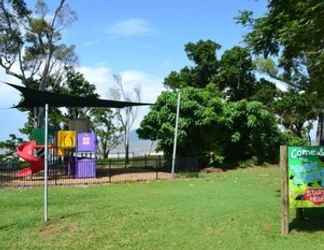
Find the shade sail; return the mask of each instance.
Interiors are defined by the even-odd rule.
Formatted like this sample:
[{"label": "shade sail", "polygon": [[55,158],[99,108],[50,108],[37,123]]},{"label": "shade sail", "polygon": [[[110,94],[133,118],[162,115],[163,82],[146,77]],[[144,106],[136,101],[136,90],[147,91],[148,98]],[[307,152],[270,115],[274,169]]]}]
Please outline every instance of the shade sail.
[{"label": "shade sail", "polygon": [[127,107],[138,106],[153,105],[150,103],[144,103],[130,102],[111,100],[99,99],[95,97],[81,97],[61,94],[57,94],[46,91],[41,91],[28,88],[9,83],[5,83],[10,86],[20,91],[24,99],[14,108],[23,108],[30,109],[36,107],[42,107],[46,104],[53,107],[80,107],[78,108],[86,107],[109,108],[122,108]]}]

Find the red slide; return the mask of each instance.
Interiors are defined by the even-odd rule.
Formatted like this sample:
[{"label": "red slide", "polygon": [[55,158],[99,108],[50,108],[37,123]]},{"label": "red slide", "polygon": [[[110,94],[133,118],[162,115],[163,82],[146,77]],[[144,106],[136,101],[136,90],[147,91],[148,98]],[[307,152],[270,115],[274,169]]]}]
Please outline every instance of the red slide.
[{"label": "red slide", "polygon": [[36,141],[30,141],[19,145],[16,151],[17,155],[21,158],[28,162],[31,166],[23,169],[17,173],[17,177],[22,177],[31,175],[40,171],[43,170],[44,166],[44,160],[43,158],[39,158],[34,156],[34,151],[37,147]]}]

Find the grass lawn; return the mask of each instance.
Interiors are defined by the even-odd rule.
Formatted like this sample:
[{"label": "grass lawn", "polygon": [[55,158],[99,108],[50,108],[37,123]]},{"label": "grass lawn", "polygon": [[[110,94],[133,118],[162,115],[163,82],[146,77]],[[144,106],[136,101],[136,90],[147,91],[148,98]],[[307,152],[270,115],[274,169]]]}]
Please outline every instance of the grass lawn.
[{"label": "grass lawn", "polygon": [[324,225],[321,214],[322,210],[308,210],[308,215],[318,219],[304,222],[292,222],[293,229],[288,237],[280,236],[280,189],[279,168],[257,168],[241,169],[224,173],[204,175],[199,178],[184,179],[147,183],[118,184],[84,187],[57,187],[49,189],[49,208],[50,222],[46,226],[42,224],[42,188],[27,189],[0,189],[0,249],[151,249],[295,249],[324,249]]}]

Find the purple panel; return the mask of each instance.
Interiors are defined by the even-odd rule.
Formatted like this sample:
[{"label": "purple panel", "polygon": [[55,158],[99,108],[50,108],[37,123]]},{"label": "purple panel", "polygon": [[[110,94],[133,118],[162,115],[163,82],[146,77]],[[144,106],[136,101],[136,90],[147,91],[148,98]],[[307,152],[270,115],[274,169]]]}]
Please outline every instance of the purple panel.
[{"label": "purple panel", "polygon": [[95,178],[96,176],[96,159],[79,158],[75,158],[74,174],[75,178]]},{"label": "purple panel", "polygon": [[94,133],[80,133],[78,134],[77,143],[77,151],[80,152],[96,152],[96,137]]}]

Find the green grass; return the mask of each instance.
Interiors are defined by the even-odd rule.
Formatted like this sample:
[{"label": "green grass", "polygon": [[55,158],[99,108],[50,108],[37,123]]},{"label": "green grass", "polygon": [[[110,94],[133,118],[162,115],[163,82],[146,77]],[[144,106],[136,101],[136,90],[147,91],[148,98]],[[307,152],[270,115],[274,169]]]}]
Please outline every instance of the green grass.
[{"label": "green grass", "polygon": [[301,222],[292,222],[294,228],[288,237],[280,237],[280,184],[278,168],[248,168],[217,174],[204,175],[199,178],[184,179],[147,183],[117,184],[102,186],[80,187],[63,187],[49,188],[49,208],[50,222],[46,226],[42,224],[42,190],[38,188],[30,189],[0,189],[0,249],[136,249],[295,249],[324,249],[323,222],[312,225],[313,221]]}]

